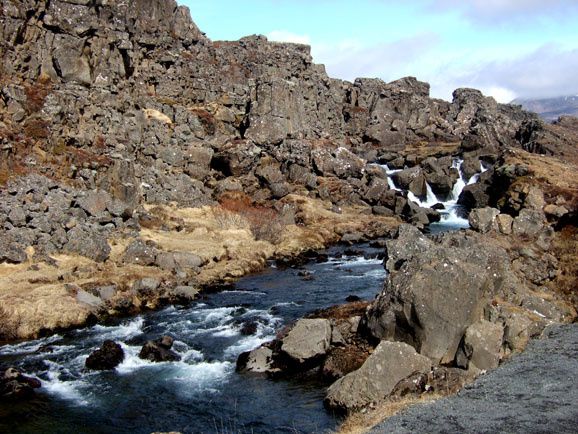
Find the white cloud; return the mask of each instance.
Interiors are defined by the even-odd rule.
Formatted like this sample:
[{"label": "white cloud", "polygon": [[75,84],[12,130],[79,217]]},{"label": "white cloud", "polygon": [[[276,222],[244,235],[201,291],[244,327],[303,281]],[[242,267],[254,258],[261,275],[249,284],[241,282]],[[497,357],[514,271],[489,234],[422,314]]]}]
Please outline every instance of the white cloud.
[{"label": "white cloud", "polygon": [[375,45],[367,47],[358,41],[351,39],[329,44],[314,44],[312,50],[314,61],[325,64],[330,76],[352,81],[356,78],[361,77],[380,78],[386,81],[397,79],[404,75],[417,75],[417,70],[411,65],[417,65],[438,42],[438,36],[430,33],[424,33],[388,43]]},{"label": "white cloud", "polygon": [[311,45],[311,38],[307,35],[301,35],[297,34],[284,30],[275,30],[270,32],[265,35],[270,41],[285,42],[289,42],[301,44]]},{"label": "white cloud", "polygon": [[480,88],[483,94],[487,96],[492,96],[497,102],[502,103],[508,103],[515,99],[517,96],[515,92],[509,89],[503,87],[497,86],[490,86],[488,87],[484,87]]},{"label": "white cloud", "polygon": [[450,91],[449,87],[474,87],[480,89],[502,101],[512,100],[516,97],[526,98],[550,97],[577,94],[578,90],[578,82],[575,77],[578,69],[578,49],[567,50],[555,45],[546,45],[530,53],[519,57],[513,57],[506,61],[490,61],[474,64],[469,68],[452,68],[452,65],[446,65],[445,69],[449,72],[441,80],[435,76],[429,77],[432,82],[432,90],[443,89],[446,98]]},{"label": "white cloud", "polygon": [[533,18],[539,18],[545,15],[563,17],[578,11],[578,3],[574,0],[465,0],[426,0],[429,4],[429,9],[433,11],[448,9],[457,11],[473,22],[479,22],[494,25],[498,22],[506,22],[510,23],[517,21]]}]

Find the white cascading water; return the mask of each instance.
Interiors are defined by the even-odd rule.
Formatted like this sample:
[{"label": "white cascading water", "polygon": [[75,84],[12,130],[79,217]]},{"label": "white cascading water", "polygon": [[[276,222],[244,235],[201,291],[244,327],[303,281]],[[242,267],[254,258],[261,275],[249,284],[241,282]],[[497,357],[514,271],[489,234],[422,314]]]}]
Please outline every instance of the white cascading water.
[{"label": "white cascading water", "polygon": [[393,181],[392,177],[390,175],[397,172],[401,171],[401,169],[390,169],[387,164],[382,164],[384,165],[380,165],[386,172],[388,176],[387,175],[387,180],[389,188],[396,191],[403,191],[397,187]]},{"label": "white cascading water", "polygon": [[[445,207],[440,211],[441,217],[440,224],[460,228],[469,228],[469,221],[459,215],[459,206],[457,202],[461,193],[466,185],[474,184],[479,181],[481,173],[484,173],[487,169],[480,162],[480,173],[475,174],[466,181],[461,168],[463,160],[459,159],[454,159],[452,163],[452,167],[458,170],[459,176],[454,185],[449,199],[443,201],[438,199],[428,183],[426,181],[426,199],[422,200],[410,191],[407,192],[407,198],[419,206],[425,208],[430,208],[436,204],[440,203]],[[385,169],[388,176],[388,184],[390,188],[399,191],[403,191],[396,186],[390,175],[400,171],[399,169],[394,170],[390,169],[385,163],[381,167]]]}]

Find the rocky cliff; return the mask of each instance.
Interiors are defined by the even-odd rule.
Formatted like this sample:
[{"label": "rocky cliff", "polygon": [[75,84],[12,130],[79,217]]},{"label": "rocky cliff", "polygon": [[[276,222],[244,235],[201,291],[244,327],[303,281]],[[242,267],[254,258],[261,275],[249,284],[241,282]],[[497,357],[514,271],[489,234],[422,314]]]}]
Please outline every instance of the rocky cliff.
[{"label": "rocky cliff", "polygon": [[[268,42],[264,37],[254,36],[235,42],[211,42],[196,27],[185,8],[172,1],[105,2],[56,0],[46,1],[2,2],[0,28],[2,36],[4,126],[12,133],[23,133],[49,155],[44,158],[70,159],[75,168],[63,174],[87,189],[101,183],[112,168],[127,161],[138,182],[154,186],[166,183],[166,174],[178,175],[179,181],[173,181],[174,195],[153,189],[141,192],[145,200],[154,202],[172,200],[190,202],[210,195],[199,182],[218,181],[229,175],[249,175],[266,155],[281,166],[281,179],[302,178],[296,174],[324,172],[311,164],[313,150],[333,153],[342,145],[374,160],[380,152],[403,149],[405,145],[453,142],[469,150],[483,148],[494,151],[504,146],[517,144],[516,135],[524,123],[536,118],[516,107],[500,105],[475,90],[457,89],[452,103],[428,98],[429,86],[410,77],[387,84],[377,79],[357,79],[354,84],[328,78],[322,66],[313,64],[308,46]],[[24,165],[54,175],[43,160],[33,154]],[[81,151],[94,167],[84,171],[77,152]],[[4,148],[11,145],[5,138]]]},{"label": "rocky cliff", "polygon": [[[232,278],[263,266],[266,257],[292,254],[342,239],[353,240],[383,234],[401,218],[421,226],[440,217],[436,211],[421,209],[406,198],[408,194],[390,189],[384,169],[367,163],[380,162],[403,170],[396,178],[417,196],[426,195],[426,180],[438,195],[448,195],[457,176],[452,159],[458,155],[464,159],[464,172],[474,174],[482,161],[497,168],[486,173],[480,185],[469,188],[462,202],[471,207],[498,206],[517,214],[529,189],[514,181],[525,173],[521,163],[510,164],[505,152],[513,148],[575,160],[576,152],[568,123],[553,127],[543,125],[536,116],[514,106],[498,104],[475,89],[456,89],[452,103],[429,98],[429,85],[410,77],[387,83],[377,79],[358,79],[353,83],[329,78],[322,65],[313,64],[309,46],[270,42],[262,36],[250,36],[234,42],[212,42],[193,23],[188,10],[171,0],[140,0],[125,2],[98,0],[0,0],[0,86],[0,262],[13,265],[46,260],[64,270],[69,263],[69,274],[41,269],[44,277],[23,274],[18,287],[46,308],[52,290],[76,306],[80,293],[83,307],[68,319],[49,325],[51,329],[82,321],[120,290],[132,304],[144,304],[148,294],[175,283],[192,288],[218,278]],[[547,193],[546,202],[566,207],[555,220],[575,216],[574,184]],[[140,287],[156,266],[164,270],[160,280]],[[20,335],[34,335],[42,327],[36,319],[33,326],[21,328]],[[191,251],[193,241],[208,238],[212,241]],[[108,292],[114,276],[125,283]],[[19,321],[26,323],[24,309],[18,308]],[[236,260],[238,266],[217,265]],[[8,268],[0,277],[15,272]],[[53,259],[66,253],[68,259]]]}]

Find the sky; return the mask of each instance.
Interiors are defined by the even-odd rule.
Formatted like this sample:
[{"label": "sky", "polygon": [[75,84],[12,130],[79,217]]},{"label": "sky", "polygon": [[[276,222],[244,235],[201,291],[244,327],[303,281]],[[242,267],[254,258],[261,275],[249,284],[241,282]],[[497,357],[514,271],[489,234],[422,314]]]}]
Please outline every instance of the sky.
[{"label": "sky", "polygon": [[358,77],[380,78],[387,82],[406,76],[414,76],[431,84],[431,96],[449,100],[454,89],[461,87],[473,87],[503,103],[517,98],[540,98],[578,94],[578,0],[284,0],[177,0],[180,4],[188,6],[195,24],[213,40],[236,40],[246,35],[263,34],[271,40],[311,44],[314,62],[324,64],[329,76],[352,81]]}]

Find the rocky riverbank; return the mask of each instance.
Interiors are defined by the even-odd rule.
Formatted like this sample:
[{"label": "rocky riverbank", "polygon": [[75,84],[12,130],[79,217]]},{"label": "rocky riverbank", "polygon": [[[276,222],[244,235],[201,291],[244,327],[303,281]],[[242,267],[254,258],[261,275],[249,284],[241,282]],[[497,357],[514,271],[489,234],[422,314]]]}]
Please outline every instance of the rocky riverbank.
[{"label": "rocky riverbank", "polygon": [[[577,121],[567,117],[550,126],[518,106],[498,104],[474,89],[456,89],[451,102],[429,98],[429,85],[410,77],[387,83],[377,79],[357,79],[354,83],[328,78],[323,66],[314,64],[307,45],[272,43],[260,35],[231,42],[211,42],[194,24],[187,9],[170,0],[103,2],[68,0],[0,0],[0,285],[0,340],[24,339],[193,298],[201,290],[225,283],[263,268],[269,258],[287,262],[336,242],[350,243],[395,234],[386,244],[387,279],[382,292],[370,306],[350,305],[303,320],[276,341],[241,358],[239,370],[323,372],[335,382],[328,392],[326,406],[339,411],[359,410],[401,394],[421,394],[437,389],[438,380],[458,386],[522,348],[550,322],[570,322],[576,318],[578,180]],[[471,230],[427,237],[420,231],[451,214]],[[407,368],[382,374],[383,367],[403,363]]]}]

